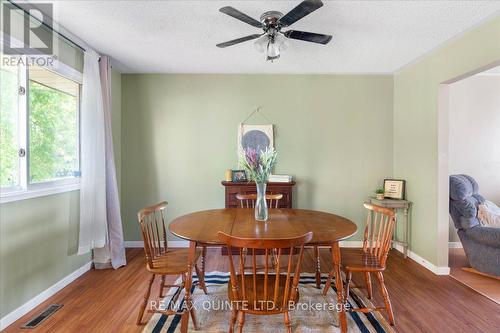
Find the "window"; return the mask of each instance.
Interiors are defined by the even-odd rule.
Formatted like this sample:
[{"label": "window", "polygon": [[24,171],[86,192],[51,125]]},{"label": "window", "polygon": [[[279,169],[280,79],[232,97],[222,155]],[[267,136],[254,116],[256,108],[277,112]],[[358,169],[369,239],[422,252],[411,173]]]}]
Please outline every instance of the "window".
[{"label": "window", "polygon": [[18,114],[19,106],[18,91],[20,84],[19,75],[19,71],[17,67],[2,66],[0,76],[0,184],[1,188],[8,188],[12,189],[20,187],[19,171],[20,167],[19,163],[18,152],[20,144],[19,141],[19,112]]},{"label": "window", "polygon": [[2,66],[0,76],[0,97],[1,103],[0,126],[0,181],[2,202],[49,194],[78,188],[80,172],[79,149],[79,120],[80,84],[60,74],[45,68],[31,65],[25,66],[21,63],[17,66]]}]

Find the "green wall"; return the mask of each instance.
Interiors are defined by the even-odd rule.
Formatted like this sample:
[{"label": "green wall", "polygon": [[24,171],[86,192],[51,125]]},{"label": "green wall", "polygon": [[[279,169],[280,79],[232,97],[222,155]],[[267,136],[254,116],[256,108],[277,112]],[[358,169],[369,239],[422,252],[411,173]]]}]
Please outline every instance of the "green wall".
[{"label": "green wall", "polygon": [[78,240],[79,191],[70,192],[2,204],[0,210],[0,296],[1,302],[0,317],[4,316],[24,303],[85,264],[90,261],[90,255],[76,256]]},{"label": "green wall", "polygon": [[[1,204],[0,210],[0,319],[91,260],[90,254],[76,256],[78,245],[79,191],[72,191],[58,194]],[[120,170],[121,110],[121,77],[120,73],[113,71],[112,75],[113,95],[113,101],[112,124],[117,170]]]},{"label": "green wall", "polygon": [[[122,79],[122,210],[125,240],[140,240],[136,213],[141,207],[165,200],[169,201],[167,220],[192,211],[224,207],[224,191],[221,182],[226,168],[237,168],[237,127],[260,104],[269,119],[275,124],[275,146],[278,152],[277,173],[290,173],[297,179],[294,207],[315,209],[334,212],[352,219],[361,225],[364,218],[363,201],[381,184],[383,179],[392,175],[392,128],[393,76],[250,75],[213,75],[123,74]],[[252,119],[254,123],[267,123],[266,119],[258,116]],[[361,239],[361,232],[354,239]]]},{"label": "green wall", "polygon": [[444,227],[437,223],[438,215],[438,90],[441,83],[494,63],[500,61],[500,17],[499,17],[453,41],[417,62],[405,68],[394,76],[394,177],[406,179],[408,184],[408,196],[414,203],[411,236],[412,251],[438,266],[447,266],[446,246],[447,236],[445,235],[443,244],[439,244],[443,238],[437,236],[448,228],[447,219]]}]

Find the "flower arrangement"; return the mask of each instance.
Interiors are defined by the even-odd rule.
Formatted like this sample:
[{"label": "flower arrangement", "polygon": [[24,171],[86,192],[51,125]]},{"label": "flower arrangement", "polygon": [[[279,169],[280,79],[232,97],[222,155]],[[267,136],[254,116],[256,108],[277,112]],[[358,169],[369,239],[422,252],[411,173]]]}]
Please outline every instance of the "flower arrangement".
[{"label": "flower arrangement", "polygon": [[266,183],[273,168],[276,162],[277,153],[274,148],[266,147],[266,149],[258,151],[252,148],[247,148],[243,150],[239,157],[239,162],[242,168],[246,171],[249,181],[254,181],[257,183]]}]

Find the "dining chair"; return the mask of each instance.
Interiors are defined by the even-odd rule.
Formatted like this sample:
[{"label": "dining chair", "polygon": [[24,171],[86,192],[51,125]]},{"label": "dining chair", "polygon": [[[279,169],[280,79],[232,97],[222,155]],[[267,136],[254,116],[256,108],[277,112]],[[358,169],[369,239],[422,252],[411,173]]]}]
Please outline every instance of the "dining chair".
[{"label": "dining chair", "polygon": [[[159,297],[163,297],[163,292],[165,288],[176,287],[183,288],[188,274],[193,274],[188,266],[188,249],[168,249],[166,228],[164,218],[164,211],[167,205],[166,200],[160,203],[141,209],[138,214],[138,218],[144,244],[144,250],[147,270],[151,275],[147,289],[137,317],[137,325],[141,324],[142,318],[150,296],[152,284],[157,276],[161,276],[161,281],[159,293]],[[199,281],[200,288],[202,288],[206,295],[207,291],[204,280],[204,276],[201,272],[196,263],[202,251],[197,251],[195,263],[195,268]],[[169,275],[180,275],[182,278],[182,284],[165,284],[165,277]],[[168,315],[173,315],[179,313],[170,307],[165,310],[150,310],[147,312],[159,312]],[[182,316],[189,316],[187,310],[184,310]],[[192,306],[190,310],[192,316],[194,316]],[[187,320],[182,321],[183,325]]]},{"label": "dining chair", "polygon": [[[360,253],[346,258],[342,258],[342,268],[346,274],[344,302],[348,301],[349,287],[352,277],[353,272],[364,273],[368,299],[372,299],[372,292],[371,273],[376,274],[379,283],[385,306],[384,307],[362,308],[350,308],[349,311],[354,311],[366,313],[375,311],[386,310],[388,314],[390,324],[394,326],[395,322],[392,307],[386,286],[384,281],[383,272],[386,267],[387,258],[391,245],[395,224],[395,214],[393,210],[366,203],[363,206],[368,210],[366,227],[364,233],[363,249]],[[334,273],[334,269],[330,273],[324,289],[323,294],[326,295],[330,287]]]},{"label": "dining chair", "polygon": [[[246,314],[259,315],[265,315],[284,314],[284,322],[287,332],[291,332],[291,323],[289,313],[290,307],[298,301],[299,297],[298,285],[300,276],[300,269],[303,255],[304,245],[312,239],[313,233],[309,232],[301,236],[293,238],[263,239],[254,239],[234,237],[219,231],[218,236],[228,249],[230,268],[230,288],[228,285],[228,297],[231,303],[232,313],[229,325],[229,333],[233,332],[236,321],[238,319],[238,332],[242,332]],[[256,255],[257,250],[263,251],[265,256],[263,271],[258,272]],[[268,258],[273,250],[277,250],[277,265],[270,267]],[[248,258],[251,263],[251,270],[245,270],[245,264]],[[233,249],[237,250],[239,254],[233,255]],[[282,259],[284,263],[283,270],[281,264]],[[237,268],[234,261],[237,261]]]},{"label": "dining chair", "polygon": [[[254,208],[257,195],[255,194],[237,194],[236,197],[240,202],[241,208]],[[316,287],[319,289],[321,286],[320,260],[319,247],[316,244],[313,248],[314,252],[315,262],[315,266],[317,267],[315,279],[316,279]],[[276,209],[279,207],[279,200],[283,198],[283,194],[266,194],[266,199],[269,203],[269,207]],[[274,254],[271,258],[272,258],[274,262],[275,256]]]},{"label": "dining chair", "polygon": [[[255,208],[255,202],[257,198],[257,194],[237,194],[236,197],[240,202],[241,208]],[[268,201],[268,207],[271,208],[277,209],[279,206],[279,201],[283,198],[283,194],[267,194],[267,192],[265,196],[267,203]]]},{"label": "dining chair", "polygon": [[[236,198],[240,201],[241,208],[255,208],[255,203],[257,198],[257,194],[236,194]],[[269,208],[273,209],[277,209],[279,206],[279,200],[283,199],[283,194],[270,194],[266,193],[265,197]],[[272,253],[271,259],[274,266],[276,262],[276,252]],[[260,254],[262,253],[257,253]]]}]

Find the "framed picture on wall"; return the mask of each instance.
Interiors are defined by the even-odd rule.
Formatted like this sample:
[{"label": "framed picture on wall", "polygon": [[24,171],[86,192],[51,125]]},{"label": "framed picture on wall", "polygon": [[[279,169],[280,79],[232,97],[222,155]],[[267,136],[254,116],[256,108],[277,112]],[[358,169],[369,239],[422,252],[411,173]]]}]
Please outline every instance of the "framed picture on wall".
[{"label": "framed picture on wall", "polygon": [[385,179],[384,182],[384,197],[386,198],[404,200],[405,198],[405,180],[395,179]]},{"label": "framed picture on wall", "polygon": [[249,148],[255,149],[257,152],[265,150],[267,147],[274,148],[274,140],[273,125],[256,125],[240,124],[238,131],[238,154],[241,154],[244,149]]}]

